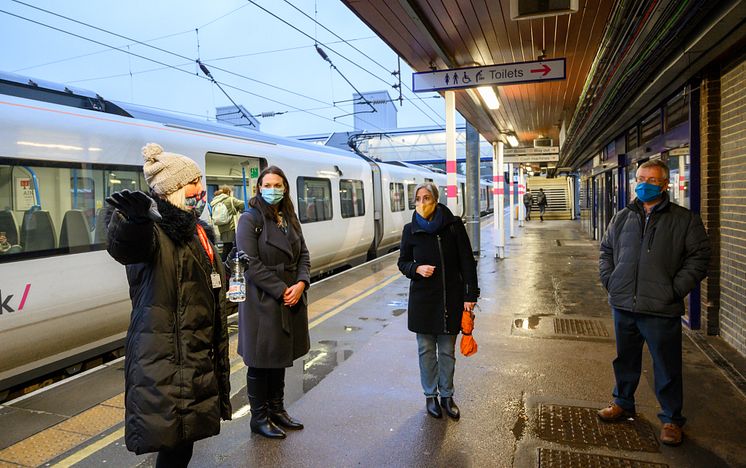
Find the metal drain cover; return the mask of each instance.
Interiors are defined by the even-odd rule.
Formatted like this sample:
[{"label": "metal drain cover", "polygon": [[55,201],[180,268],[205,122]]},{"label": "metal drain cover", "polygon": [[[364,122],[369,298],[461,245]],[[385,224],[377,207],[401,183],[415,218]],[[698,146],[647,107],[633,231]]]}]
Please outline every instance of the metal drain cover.
[{"label": "metal drain cover", "polygon": [[569,468],[575,467],[584,468],[668,468],[668,464],[655,463],[626,458],[598,455],[594,454],[573,452],[540,448],[538,456],[539,461],[538,466],[541,468],[552,468],[556,467]]},{"label": "metal drain cover", "polygon": [[614,423],[603,423],[596,416],[597,409],[581,407],[541,404],[539,408],[539,421],[538,436],[545,440],[575,446],[600,446],[616,449],[634,451],[659,452],[659,445],[652,427],[649,423],[638,415],[635,419]]},{"label": "metal drain cover", "polygon": [[596,320],[571,319],[561,318],[554,318],[554,332],[557,334],[579,336],[604,337],[609,337],[609,333],[602,321]]}]

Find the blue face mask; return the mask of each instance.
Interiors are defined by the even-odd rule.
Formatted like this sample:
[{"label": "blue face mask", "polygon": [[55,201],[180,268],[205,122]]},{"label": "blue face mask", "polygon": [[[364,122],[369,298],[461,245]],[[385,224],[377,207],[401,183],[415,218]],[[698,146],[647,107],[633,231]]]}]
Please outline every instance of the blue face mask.
[{"label": "blue face mask", "polygon": [[649,202],[657,198],[661,193],[663,187],[656,185],[644,182],[640,183],[637,183],[635,190],[638,199],[643,202]]},{"label": "blue face mask", "polygon": [[280,188],[261,188],[261,196],[267,203],[271,205],[275,205],[279,203],[282,199],[284,195],[284,189]]}]

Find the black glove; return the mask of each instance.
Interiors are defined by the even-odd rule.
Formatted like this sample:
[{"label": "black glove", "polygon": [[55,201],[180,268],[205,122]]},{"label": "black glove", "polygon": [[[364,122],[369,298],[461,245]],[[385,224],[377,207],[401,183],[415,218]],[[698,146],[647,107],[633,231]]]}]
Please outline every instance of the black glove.
[{"label": "black glove", "polygon": [[234,267],[236,259],[237,258],[243,269],[246,270],[249,265],[249,259],[248,255],[241,250],[237,250],[234,246],[226,258],[225,265],[228,270],[232,270]]},{"label": "black glove", "polygon": [[106,198],[106,202],[113,206],[118,210],[130,221],[136,223],[144,223],[150,220],[155,221],[159,221],[163,218],[158,211],[156,203],[151,197],[140,191],[132,192],[126,189],[119,192],[112,193],[111,196]]}]

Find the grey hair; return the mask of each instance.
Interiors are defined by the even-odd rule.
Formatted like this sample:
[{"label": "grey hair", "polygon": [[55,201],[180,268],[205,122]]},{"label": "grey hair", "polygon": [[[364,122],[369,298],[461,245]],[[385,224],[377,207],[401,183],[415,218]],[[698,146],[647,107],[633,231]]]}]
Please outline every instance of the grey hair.
[{"label": "grey hair", "polygon": [[430,182],[425,182],[418,185],[415,190],[415,199],[419,190],[423,188],[429,191],[433,197],[436,203],[438,202],[439,198],[439,189],[434,183]]},{"label": "grey hair", "polygon": [[651,168],[655,167],[659,168],[663,171],[665,175],[665,179],[668,180],[670,175],[670,171],[668,166],[662,161],[658,159],[654,159],[656,160],[651,160],[647,161],[638,167],[636,174],[639,173],[640,169],[647,168]]}]

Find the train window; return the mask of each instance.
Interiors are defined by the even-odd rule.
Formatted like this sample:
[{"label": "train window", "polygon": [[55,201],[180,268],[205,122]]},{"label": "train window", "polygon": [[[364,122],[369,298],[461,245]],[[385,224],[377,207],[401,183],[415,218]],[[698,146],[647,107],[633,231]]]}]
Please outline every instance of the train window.
[{"label": "train window", "polygon": [[132,190],[148,190],[140,170],[132,167],[110,167],[52,162],[26,164],[20,160],[8,165],[0,165],[0,255],[0,262],[104,249],[106,227],[104,223],[105,199],[109,194],[126,188]]},{"label": "train window", "polygon": [[661,111],[659,109],[644,119],[640,124],[640,140],[641,144],[647,143],[662,133]]},{"label": "train window", "polygon": [[438,202],[445,205],[448,202],[447,191],[446,187],[440,185],[439,190],[439,198]]},{"label": "train window", "polygon": [[405,200],[404,185],[401,183],[395,183],[391,182],[390,185],[390,197],[391,211],[394,212],[404,211],[405,207]]},{"label": "train window", "polygon": [[665,112],[666,126],[666,131],[670,130],[678,125],[688,121],[689,94],[684,90],[666,104]]},{"label": "train window", "polygon": [[309,223],[328,220],[332,219],[331,183],[329,179],[305,177],[298,177],[297,181],[298,199],[298,212],[299,218],[302,223]]},{"label": "train window", "polygon": [[636,126],[629,129],[626,136],[626,150],[629,151],[636,148],[640,145],[639,140],[638,126]]},{"label": "train window", "polygon": [[347,218],[351,217],[364,216],[365,212],[363,182],[359,180],[340,180],[340,204],[342,217]]},{"label": "train window", "polygon": [[409,210],[414,210],[416,206],[415,200],[416,196],[415,190],[417,186],[414,184],[409,184],[407,187],[407,192],[408,206]]}]

